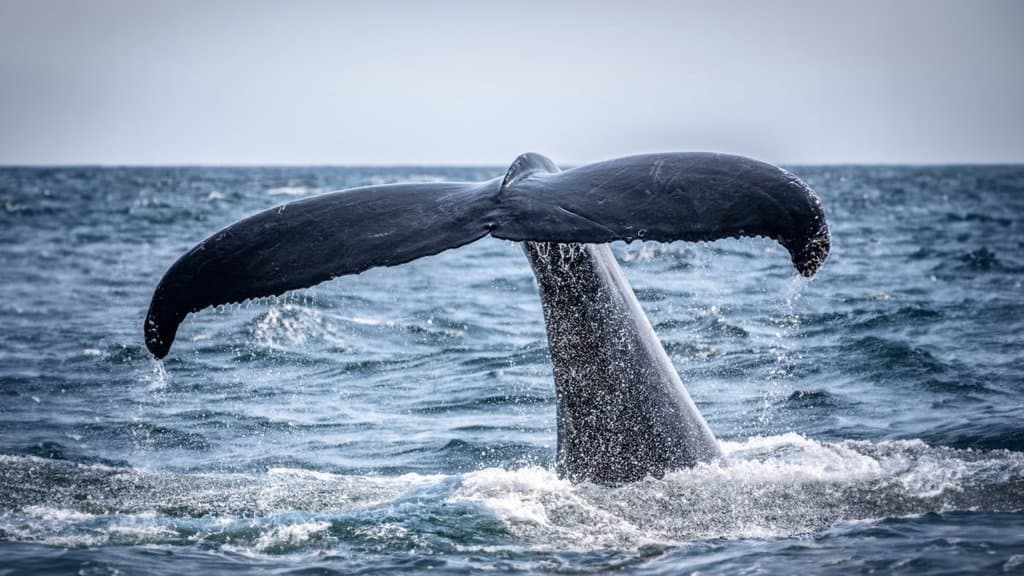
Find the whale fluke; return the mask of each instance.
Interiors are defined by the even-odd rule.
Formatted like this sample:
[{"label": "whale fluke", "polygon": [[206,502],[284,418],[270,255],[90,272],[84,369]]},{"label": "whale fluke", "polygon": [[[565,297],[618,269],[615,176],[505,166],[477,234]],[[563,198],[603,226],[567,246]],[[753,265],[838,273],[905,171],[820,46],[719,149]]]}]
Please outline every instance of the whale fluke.
[{"label": "whale fluke", "polygon": [[188,314],[208,307],[282,293],[378,266],[393,266],[473,242],[487,235],[517,241],[565,243],[605,243],[617,240],[694,241],[743,236],[767,236],[782,243],[800,274],[813,275],[828,255],[829,235],[820,201],[806,184],[780,168],[744,157],[707,153],[667,153],[635,156],[591,164],[560,172],[550,160],[538,154],[524,154],[515,160],[505,177],[483,182],[416,183],[362,187],[310,197],[271,208],[226,227],[195,246],[170,267],[155,290],[144,325],[146,346],[159,359],[169,352],[179,325]]},{"label": "whale fluke", "polygon": [[280,294],[292,290],[312,286],[338,276],[358,273],[375,266],[393,266],[469,243],[487,235],[488,225],[484,220],[490,200],[479,184],[451,183],[418,183],[358,188],[301,199],[259,213],[224,228],[192,248],[172,265],[156,287],[145,322],[146,347],[159,359],[168,354],[179,324],[189,313],[213,306]]},{"label": "whale fluke", "polygon": [[[499,199],[506,217],[492,235],[511,240],[568,243],[605,243],[617,240],[710,241],[728,237],[766,236],[781,243],[790,252],[794,266],[805,276],[812,276],[826,259],[831,242],[820,199],[804,182],[783,169],[745,157],[711,153],[677,153],[633,156],[587,165],[561,172],[531,158],[522,163],[529,176],[515,179],[512,185],[504,187]],[[531,153],[519,159],[539,156]]]}]

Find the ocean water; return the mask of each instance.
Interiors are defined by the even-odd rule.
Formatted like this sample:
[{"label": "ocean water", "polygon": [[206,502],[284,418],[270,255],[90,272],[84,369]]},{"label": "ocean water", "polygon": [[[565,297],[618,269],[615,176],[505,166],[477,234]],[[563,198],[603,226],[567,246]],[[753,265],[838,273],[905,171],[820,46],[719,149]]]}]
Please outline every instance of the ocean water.
[{"label": "ocean water", "polygon": [[223,572],[308,573],[589,573],[613,570],[640,573],[1024,573],[1024,167],[792,167],[821,194],[833,234],[833,254],[815,279],[798,279],[783,249],[767,240],[615,245],[624,269],[686,385],[728,453],[729,465],[707,465],[620,487],[566,484],[552,472],[555,436],[554,391],[537,288],[520,246],[491,239],[398,267],[377,269],[281,297],[203,311],[185,321],[169,358],[158,364],[143,347],[142,320],[154,287],[167,267],[194,243],[244,215],[302,196],[358,185],[413,180],[477,180],[501,175],[503,168],[2,168],[0,181],[0,574],[167,574]]}]

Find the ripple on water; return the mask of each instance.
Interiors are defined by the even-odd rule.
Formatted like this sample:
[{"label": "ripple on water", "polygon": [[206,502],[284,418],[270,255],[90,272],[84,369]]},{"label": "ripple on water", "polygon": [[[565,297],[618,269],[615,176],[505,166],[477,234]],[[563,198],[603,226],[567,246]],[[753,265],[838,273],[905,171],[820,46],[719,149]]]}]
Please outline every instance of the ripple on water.
[{"label": "ripple on water", "polygon": [[[769,573],[1019,570],[1021,471],[1021,363],[1024,173],[1019,167],[830,167],[797,169],[822,195],[833,235],[833,255],[812,282],[795,284],[785,251],[768,240],[612,246],[691,393],[721,438],[767,435],[726,444],[731,466],[698,468],[620,488],[563,485],[548,469],[556,442],[554,393],[537,288],[518,244],[490,239],[408,264],[341,278],[287,297],[269,298],[189,316],[167,361],[154,364],[139,331],[155,284],[179,255],[213,230],[300,193],[416,177],[468,180],[501,177],[503,167],[471,169],[300,168],[0,169],[0,453],[0,565],[29,570],[200,573],[242,569],[274,571],[610,571],[742,573],[756,566]],[[776,435],[792,429],[817,439]]]}]

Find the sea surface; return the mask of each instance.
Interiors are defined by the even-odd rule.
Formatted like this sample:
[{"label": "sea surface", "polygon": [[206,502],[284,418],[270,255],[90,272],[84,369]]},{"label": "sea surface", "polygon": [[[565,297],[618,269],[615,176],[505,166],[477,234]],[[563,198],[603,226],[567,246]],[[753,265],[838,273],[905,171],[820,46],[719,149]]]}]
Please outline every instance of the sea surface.
[{"label": "sea surface", "polygon": [[379,268],[280,297],[207,310],[188,317],[167,360],[154,361],[143,344],[142,323],[153,289],[171,262],[197,242],[238,218],[290,200],[352,186],[400,181],[475,180],[499,176],[504,168],[1,168],[0,189],[0,574],[413,573],[700,573],[905,574],[1024,573],[1024,167],[800,167],[791,168],[822,196],[833,236],[833,253],[816,278],[799,279],[782,247],[761,238],[702,244],[619,243],[614,250],[689,391],[723,444],[729,464],[706,465],[619,487],[566,483],[554,474],[555,400],[538,292],[520,245],[492,239],[394,268]]}]

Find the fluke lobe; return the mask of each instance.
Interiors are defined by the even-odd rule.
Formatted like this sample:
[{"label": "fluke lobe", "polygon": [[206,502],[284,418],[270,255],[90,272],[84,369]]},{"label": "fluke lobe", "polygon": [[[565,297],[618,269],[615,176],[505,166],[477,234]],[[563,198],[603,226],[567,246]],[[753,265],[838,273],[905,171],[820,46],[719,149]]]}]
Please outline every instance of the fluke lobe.
[{"label": "fluke lobe", "polygon": [[668,153],[626,157],[561,171],[548,159],[538,154],[521,154],[502,178],[476,183],[415,183],[364,187],[311,197],[272,208],[231,225],[198,244],[171,266],[155,290],[144,325],[147,348],[159,359],[168,353],[180,323],[189,313],[211,306],[282,293],[378,266],[393,266],[467,244],[488,235],[522,242],[540,287],[557,393],[558,439],[556,466],[560,475],[575,480],[610,484],[632,481],[720,457],[717,442],[680,380],[607,244],[615,240],[708,241],[726,237],[766,236],[783,244],[800,274],[812,276],[828,256],[830,241],[821,201],[805,183],[783,169],[748,158],[714,153]]}]

